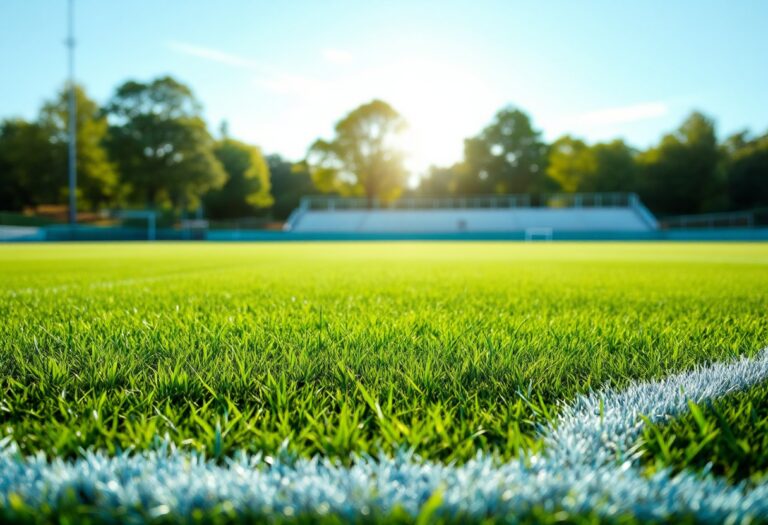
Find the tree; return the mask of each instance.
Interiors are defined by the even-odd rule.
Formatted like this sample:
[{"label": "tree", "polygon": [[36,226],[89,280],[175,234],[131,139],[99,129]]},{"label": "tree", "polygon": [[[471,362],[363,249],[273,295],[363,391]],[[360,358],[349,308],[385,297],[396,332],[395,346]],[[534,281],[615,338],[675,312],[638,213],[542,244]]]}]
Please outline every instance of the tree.
[{"label": "tree", "polygon": [[741,132],[728,138],[723,146],[731,209],[742,210],[760,207],[768,207],[768,133],[758,137],[750,137],[747,132]]},{"label": "tree", "polygon": [[534,129],[528,116],[521,111],[513,108],[505,108],[498,112],[492,123],[477,136],[466,140],[464,150],[466,173],[459,188],[459,193],[525,193],[549,189],[545,176],[546,162],[546,147],[540,138],[540,133]]},{"label": "tree", "polygon": [[[68,90],[64,89],[52,100],[43,105],[37,122],[31,123],[21,120],[10,120],[3,123],[0,140],[0,204],[1,208],[18,210],[26,206],[66,202],[68,187]],[[82,87],[76,85],[75,92],[77,109],[76,132],[77,191],[82,208],[95,208],[112,203],[117,196],[118,186],[118,175],[113,164],[109,160],[103,144],[107,129],[106,119],[101,115],[98,105],[88,97]]]},{"label": "tree", "polygon": [[[118,186],[118,175],[114,165],[110,161],[103,144],[107,133],[107,119],[101,112],[98,104],[89,98],[81,86],[75,86],[76,109],[76,146],[77,190],[81,207],[95,208],[112,203],[117,196]],[[68,89],[64,88],[55,99],[45,104],[40,112],[39,125],[47,137],[50,147],[54,148],[53,156],[52,175],[62,188],[66,188],[68,179],[68,158],[67,145],[69,140],[68,129],[69,108],[68,103]]]},{"label": "tree", "polygon": [[462,163],[457,163],[447,167],[431,166],[426,176],[419,181],[418,193],[425,196],[443,196],[456,195],[462,183],[462,179],[466,178],[466,166]]},{"label": "tree", "polygon": [[335,137],[331,142],[319,139],[311,146],[307,158],[312,178],[319,191],[334,192],[344,195],[365,195],[370,207],[376,199],[389,200],[397,197],[402,191],[407,174],[404,165],[404,156],[398,145],[399,136],[406,127],[405,120],[388,104],[380,100],[374,100],[355,109],[335,125]]},{"label": "tree", "polygon": [[38,204],[58,202],[62,200],[65,181],[57,173],[55,167],[62,160],[56,156],[61,153],[51,146],[47,133],[36,123],[32,123],[19,119],[10,119],[0,123],[0,210],[20,211],[26,206],[33,206]]},{"label": "tree", "polygon": [[617,140],[607,143],[599,143],[591,146],[580,140],[565,135],[550,145],[547,173],[565,192],[628,192],[635,191],[638,168],[634,151],[621,140]]},{"label": "tree", "polygon": [[637,190],[637,183],[639,168],[636,158],[637,152],[621,140],[617,139],[610,142],[594,144],[590,149],[595,160],[595,172],[587,177],[581,191],[594,192],[633,192]]},{"label": "tree", "polygon": [[201,109],[190,88],[170,77],[162,77],[147,83],[130,81],[120,85],[105,108],[110,124],[107,145],[111,156],[118,164],[123,180],[128,184],[131,200],[150,206],[168,204],[177,209],[188,209],[197,205],[202,195],[223,185],[227,177],[224,169],[214,153],[215,143],[201,117]]},{"label": "tree", "polygon": [[214,154],[222,165],[227,175],[227,180],[221,188],[213,190],[204,197],[205,208],[210,216],[216,218],[232,218],[249,216],[253,214],[260,208],[265,208],[271,205],[273,201],[270,191],[270,180],[269,169],[258,147],[225,137],[217,143],[214,149]]},{"label": "tree", "polygon": [[588,178],[594,175],[597,170],[597,162],[592,150],[586,143],[567,135],[556,140],[549,148],[547,175],[559,185],[560,189],[566,192],[572,192],[583,191],[585,185]]},{"label": "tree", "polygon": [[272,194],[274,198],[274,203],[272,208],[273,214],[276,219],[284,220],[299,206],[301,198],[316,192],[316,190],[305,162],[292,163],[285,160],[278,155],[269,155],[267,159],[271,180]]},{"label": "tree", "polygon": [[665,135],[658,146],[643,153],[639,156],[642,171],[641,194],[644,200],[653,211],[660,214],[686,214],[706,212],[725,208],[727,204],[724,172],[721,168],[721,155],[717,142],[714,123],[711,119],[700,113],[694,111],[674,133]]}]

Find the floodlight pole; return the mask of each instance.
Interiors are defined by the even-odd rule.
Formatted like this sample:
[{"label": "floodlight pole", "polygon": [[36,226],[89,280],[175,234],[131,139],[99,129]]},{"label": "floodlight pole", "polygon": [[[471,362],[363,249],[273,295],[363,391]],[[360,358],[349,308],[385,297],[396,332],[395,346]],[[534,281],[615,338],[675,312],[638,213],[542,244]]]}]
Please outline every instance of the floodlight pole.
[{"label": "floodlight pole", "polygon": [[77,221],[77,213],[76,190],[77,181],[76,164],[76,110],[75,89],[74,66],[74,50],[75,46],[74,33],[74,0],[68,0],[68,37],[66,41],[66,45],[68,49],[69,88],[68,131],[69,138],[68,143],[68,169],[69,191],[69,223],[74,225]]}]

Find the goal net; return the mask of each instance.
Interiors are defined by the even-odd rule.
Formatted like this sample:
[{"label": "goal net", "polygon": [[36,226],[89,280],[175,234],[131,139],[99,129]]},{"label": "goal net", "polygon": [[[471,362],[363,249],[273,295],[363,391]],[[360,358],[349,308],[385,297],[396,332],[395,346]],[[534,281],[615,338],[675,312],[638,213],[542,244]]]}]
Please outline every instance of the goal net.
[{"label": "goal net", "polygon": [[525,231],[525,241],[552,241],[553,237],[553,229],[548,227],[536,227],[534,228],[527,228]]}]

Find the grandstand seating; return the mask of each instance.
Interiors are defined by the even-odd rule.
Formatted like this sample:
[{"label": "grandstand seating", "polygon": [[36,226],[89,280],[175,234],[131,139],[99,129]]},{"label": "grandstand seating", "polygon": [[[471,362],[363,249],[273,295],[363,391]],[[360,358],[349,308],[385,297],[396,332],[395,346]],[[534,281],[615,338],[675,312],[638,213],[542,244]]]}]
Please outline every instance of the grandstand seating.
[{"label": "grandstand seating", "polygon": [[554,207],[513,206],[492,208],[468,207],[458,208],[446,207],[413,209],[396,207],[365,209],[345,207],[340,199],[333,205],[317,209],[306,203],[294,213],[288,223],[288,229],[297,232],[380,233],[443,233],[466,232],[516,232],[532,230],[545,230],[569,232],[600,231],[638,232],[653,231],[656,227],[655,220],[640,203],[628,198],[625,205]]}]

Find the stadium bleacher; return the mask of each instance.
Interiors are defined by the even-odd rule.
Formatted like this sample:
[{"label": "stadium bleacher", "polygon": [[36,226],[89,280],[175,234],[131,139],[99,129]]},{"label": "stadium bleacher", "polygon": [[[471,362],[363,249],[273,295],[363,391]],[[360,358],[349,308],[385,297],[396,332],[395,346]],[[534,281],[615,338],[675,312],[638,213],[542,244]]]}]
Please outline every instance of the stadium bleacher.
[{"label": "stadium bleacher", "polygon": [[569,194],[534,198],[520,195],[442,199],[415,198],[402,200],[385,206],[369,205],[367,201],[356,199],[306,197],[286,224],[286,229],[297,232],[380,233],[529,232],[645,232],[655,230],[658,226],[656,220],[634,194]]}]

